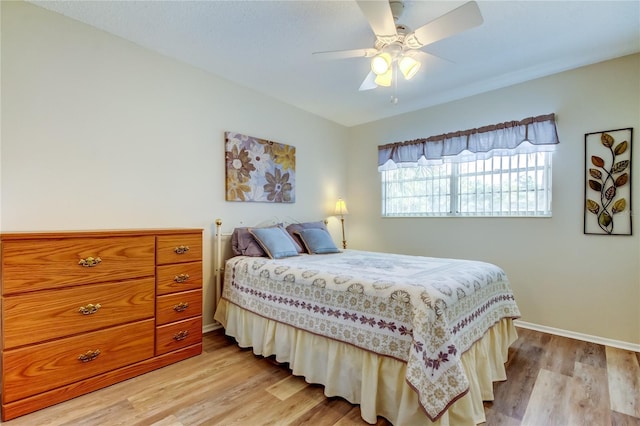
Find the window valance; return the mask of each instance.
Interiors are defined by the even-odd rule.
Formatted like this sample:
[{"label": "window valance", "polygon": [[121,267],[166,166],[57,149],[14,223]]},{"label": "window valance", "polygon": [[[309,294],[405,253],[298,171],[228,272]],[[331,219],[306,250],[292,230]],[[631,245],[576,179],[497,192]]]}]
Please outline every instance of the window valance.
[{"label": "window valance", "polygon": [[535,117],[531,117],[518,121],[511,121],[468,130],[454,132],[410,141],[387,144],[378,147],[378,167],[380,171],[394,169],[398,167],[412,167],[445,162],[459,162],[489,158],[493,156],[506,155],[544,151],[552,151],[559,142],[555,122],[555,113]]}]

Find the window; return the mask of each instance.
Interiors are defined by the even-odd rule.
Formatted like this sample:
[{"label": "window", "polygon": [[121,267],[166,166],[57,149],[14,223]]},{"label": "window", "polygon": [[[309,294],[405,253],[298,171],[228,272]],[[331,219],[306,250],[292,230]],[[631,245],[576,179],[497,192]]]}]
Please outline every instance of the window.
[{"label": "window", "polygon": [[381,174],[382,190],[382,215],[390,217],[435,216],[551,216],[552,152],[558,142],[554,114],[541,116],[416,140],[379,146],[378,168]]},{"label": "window", "polygon": [[426,165],[381,171],[382,185],[382,215],[390,217],[425,216],[551,216],[551,152],[539,152],[528,154],[518,154],[457,163],[448,162],[437,165]]}]

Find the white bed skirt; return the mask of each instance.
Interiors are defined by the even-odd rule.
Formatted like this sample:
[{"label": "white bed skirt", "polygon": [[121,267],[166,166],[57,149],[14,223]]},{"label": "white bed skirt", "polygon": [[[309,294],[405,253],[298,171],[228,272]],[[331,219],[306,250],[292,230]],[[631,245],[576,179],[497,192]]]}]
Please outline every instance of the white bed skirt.
[{"label": "white bed skirt", "polygon": [[360,404],[362,418],[367,422],[373,424],[377,422],[377,416],[382,416],[396,426],[416,425],[465,426],[486,422],[483,401],[493,400],[493,382],[507,379],[504,364],[507,360],[509,347],[517,338],[517,333],[511,319],[504,319],[495,325],[460,358],[470,382],[470,391],[458,400],[435,422],[430,421],[418,403],[417,395],[404,380],[406,363],[384,356],[380,356],[353,346],[300,330],[254,314],[221,299],[214,318],[222,324],[227,335],[234,337],[241,347],[252,347],[255,354],[267,357],[273,354],[278,362],[288,363],[294,375],[304,377],[307,382],[323,385],[326,396],[339,396],[354,404]]}]

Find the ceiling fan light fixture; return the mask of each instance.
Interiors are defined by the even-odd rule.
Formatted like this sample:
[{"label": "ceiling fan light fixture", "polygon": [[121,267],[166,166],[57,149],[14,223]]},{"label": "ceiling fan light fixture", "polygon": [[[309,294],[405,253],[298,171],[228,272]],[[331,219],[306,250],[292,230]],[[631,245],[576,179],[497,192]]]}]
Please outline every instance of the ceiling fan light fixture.
[{"label": "ceiling fan light fixture", "polygon": [[377,85],[387,87],[391,86],[392,80],[392,69],[390,68],[384,73],[376,76],[375,80],[374,80]]},{"label": "ceiling fan light fixture", "polygon": [[421,66],[421,63],[410,55],[403,55],[398,62],[398,66],[406,80],[410,80],[417,73]]},{"label": "ceiling fan light fixture", "polygon": [[392,59],[390,54],[386,52],[382,52],[372,58],[371,63],[371,68],[373,72],[377,75],[383,75],[390,70]]}]

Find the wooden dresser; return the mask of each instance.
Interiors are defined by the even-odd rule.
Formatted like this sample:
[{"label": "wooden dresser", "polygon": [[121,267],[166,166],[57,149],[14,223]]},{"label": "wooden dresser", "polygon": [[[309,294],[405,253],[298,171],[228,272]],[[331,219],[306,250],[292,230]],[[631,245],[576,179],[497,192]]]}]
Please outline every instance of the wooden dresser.
[{"label": "wooden dresser", "polygon": [[156,229],[143,230],[92,231],[0,234],[2,295],[2,365],[2,420],[8,420],[202,353],[202,229]]}]

